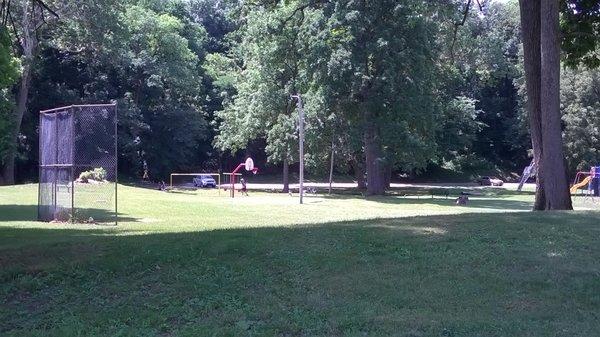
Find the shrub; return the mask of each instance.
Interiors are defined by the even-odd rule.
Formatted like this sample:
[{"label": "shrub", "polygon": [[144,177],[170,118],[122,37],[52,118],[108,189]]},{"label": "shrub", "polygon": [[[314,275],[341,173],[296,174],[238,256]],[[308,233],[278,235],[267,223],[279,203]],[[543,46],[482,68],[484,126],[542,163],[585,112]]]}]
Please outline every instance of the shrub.
[{"label": "shrub", "polygon": [[92,170],[82,172],[79,176],[79,181],[82,182],[86,183],[90,181],[90,180],[99,181],[104,181],[106,177],[106,170],[103,168],[95,168]]}]

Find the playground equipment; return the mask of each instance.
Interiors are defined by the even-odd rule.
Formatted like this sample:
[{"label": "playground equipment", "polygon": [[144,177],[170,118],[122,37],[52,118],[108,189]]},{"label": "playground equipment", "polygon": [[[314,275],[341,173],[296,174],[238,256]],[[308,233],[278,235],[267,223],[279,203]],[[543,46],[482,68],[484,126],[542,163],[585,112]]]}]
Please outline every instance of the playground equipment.
[{"label": "playground equipment", "polygon": [[38,221],[71,221],[100,222],[117,221],[117,104],[96,104],[94,105],[75,105],[40,111],[39,118],[39,174],[38,197]]},{"label": "playground equipment", "polygon": [[577,193],[577,190],[582,189],[587,185],[587,194],[595,197],[600,196],[600,166],[595,166],[590,168],[590,172],[581,171],[577,173],[572,186],[570,189],[570,193],[573,194]]},{"label": "playground equipment", "polygon": [[245,162],[239,164],[230,174],[230,195],[233,199],[235,196],[235,176],[240,174],[237,172],[240,171],[243,167],[246,171],[250,171],[254,174],[258,173],[258,168],[254,166],[254,162],[253,162],[252,158],[248,157]]},{"label": "playground equipment", "polygon": [[240,179],[242,175],[241,173],[237,173],[233,174],[228,172],[224,172],[226,173],[223,173],[223,178],[222,183],[220,187],[221,189],[222,187],[223,191],[227,191],[229,187],[233,184],[234,187],[238,180],[238,176]]},{"label": "playground equipment", "polygon": [[570,188],[570,192],[571,194],[575,194],[579,188],[580,189],[588,185],[592,178],[590,177],[592,176],[586,176],[581,182],[577,183],[576,183]]},{"label": "playground equipment", "polygon": [[525,167],[520,182],[518,186],[517,191],[521,191],[523,186],[530,177],[535,176],[537,172],[537,168],[535,162],[532,160],[529,166]]}]

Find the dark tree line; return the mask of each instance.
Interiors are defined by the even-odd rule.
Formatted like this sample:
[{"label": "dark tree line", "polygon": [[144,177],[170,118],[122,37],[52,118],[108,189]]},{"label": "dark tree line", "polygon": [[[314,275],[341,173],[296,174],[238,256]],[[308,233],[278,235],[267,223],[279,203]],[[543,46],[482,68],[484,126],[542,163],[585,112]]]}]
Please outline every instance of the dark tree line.
[{"label": "dark tree line", "polygon": [[[369,194],[383,194],[395,174],[425,175],[444,170],[466,174],[476,172],[519,172],[533,158],[540,168],[535,209],[570,209],[566,172],[597,161],[591,148],[574,145],[584,138],[595,139],[593,113],[583,113],[598,108],[585,103],[593,97],[582,81],[569,80],[582,73],[592,81],[596,75],[599,7],[595,1],[515,1],[504,4],[487,1],[389,1],[365,2],[349,0],[295,1],[265,1],[173,0],[169,1],[103,0],[74,2],[62,0],[3,1],[0,60],[0,142],[2,184],[35,179],[37,155],[37,110],[76,103],[117,101],[119,105],[120,166],[124,174],[137,178],[145,161],[158,180],[175,171],[227,168],[227,159],[249,153],[282,170],[286,189],[289,182],[289,167],[298,161],[295,106],[289,95],[301,94],[306,102],[306,163],[313,172],[327,171],[333,155],[337,173],[350,173]],[[561,76],[568,80],[561,88]]]}]

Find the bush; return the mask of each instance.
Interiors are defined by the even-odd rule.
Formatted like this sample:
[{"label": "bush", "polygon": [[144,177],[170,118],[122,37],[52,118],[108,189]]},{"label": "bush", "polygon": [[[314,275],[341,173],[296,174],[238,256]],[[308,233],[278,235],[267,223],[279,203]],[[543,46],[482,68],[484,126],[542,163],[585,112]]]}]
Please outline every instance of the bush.
[{"label": "bush", "polygon": [[106,170],[103,168],[95,168],[92,170],[82,172],[79,176],[79,181],[85,183],[89,182],[90,180],[97,181],[104,181],[106,178]]},{"label": "bush", "polygon": [[486,159],[479,156],[475,154],[471,153],[472,154],[461,155],[457,155],[449,161],[445,161],[442,166],[444,168],[451,171],[471,174],[476,173],[488,172],[487,174],[498,171],[498,168],[492,163]]}]

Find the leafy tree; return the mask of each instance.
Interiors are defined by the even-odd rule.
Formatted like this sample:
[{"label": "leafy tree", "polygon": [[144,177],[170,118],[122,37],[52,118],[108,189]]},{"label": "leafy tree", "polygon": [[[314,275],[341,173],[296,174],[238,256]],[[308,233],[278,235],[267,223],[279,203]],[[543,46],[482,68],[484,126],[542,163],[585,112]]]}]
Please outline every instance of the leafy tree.
[{"label": "leafy tree", "polygon": [[[451,128],[447,131],[444,126],[440,130],[441,137],[438,142],[444,163],[452,169],[473,167],[482,161],[506,169],[520,168],[526,160],[527,135],[520,121],[521,117],[518,107],[518,89],[513,80],[519,73],[519,36],[518,7],[515,3],[485,3],[476,11],[468,11],[463,25],[456,31],[456,35],[445,39],[454,38],[454,44],[441,44],[445,47],[440,66],[442,88],[438,91],[444,116],[441,120],[443,125],[447,125]],[[454,104],[447,104],[462,97],[472,100],[477,113],[460,113]],[[450,34],[451,29],[446,29],[442,36]],[[473,128],[473,121],[478,125]]]},{"label": "leafy tree", "polygon": [[284,166],[283,176],[284,192],[289,191],[289,164],[297,154],[297,136],[295,132],[297,124],[297,116],[294,112],[294,102],[289,98],[292,93],[302,92],[301,88],[306,87],[306,80],[302,77],[305,72],[305,59],[302,54],[303,45],[302,32],[306,27],[305,17],[295,17],[293,5],[280,4],[271,8],[260,6],[250,6],[243,25],[232,37],[236,43],[228,55],[213,56],[208,66],[210,73],[214,74],[216,79],[232,96],[226,103],[223,110],[217,113],[219,120],[219,133],[214,144],[222,150],[229,150],[234,153],[245,148],[250,141],[260,138],[267,140],[265,149],[269,161],[276,163],[283,162]]},{"label": "leafy tree", "polygon": [[10,23],[15,34],[12,38],[22,67],[19,80],[15,106],[4,127],[10,126],[4,139],[13,139],[13,145],[6,147],[0,170],[0,184],[13,184],[15,176],[15,161],[17,154],[16,142],[19,137],[24,116],[26,115],[29,92],[31,85],[31,76],[39,49],[40,41],[44,37],[39,35],[39,30],[44,28],[47,22],[53,23],[58,15],[42,0],[33,0],[29,1],[16,1],[3,4],[3,16],[11,18]]},{"label": "leafy tree", "polygon": [[11,48],[11,43],[9,35],[5,27],[0,27],[0,164],[4,166],[7,155],[13,152],[15,144],[13,137],[12,138],[15,123],[13,115],[14,103],[12,95],[10,93],[9,88],[17,81],[19,74],[19,62],[13,55]]},{"label": "leafy tree", "polygon": [[[201,63],[205,53],[203,46],[206,40],[206,33],[202,26],[194,22],[182,1],[172,1],[165,7],[153,2],[118,2],[110,0],[101,2],[90,2],[83,5],[68,4],[63,10],[72,14],[55,29],[56,36],[44,51],[45,71],[37,75],[44,77],[35,93],[56,98],[49,105],[77,102],[119,101],[119,124],[121,167],[128,169],[127,173],[138,175],[144,159],[148,162],[151,175],[156,179],[162,179],[174,170],[189,170],[200,166],[207,156],[210,149],[208,126],[202,107],[204,103],[203,72]],[[52,73],[53,67],[57,67],[58,72]]]},{"label": "leafy tree", "polygon": [[600,56],[598,53],[598,48],[600,44],[600,2],[592,0],[560,0],[561,18],[560,22],[562,35],[561,45],[563,52],[564,61],[567,66],[574,67],[578,65],[584,65],[588,67],[593,68],[600,66]]},{"label": "leafy tree", "polygon": [[407,170],[425,166],[435,152],[434,138],[436,122],[434,91],[435,85],[436,33],[438,26],[433,18],[425,15],[427,7],[422,1],[393,2],[383,1],[373,4],[348,1],[338,1],[331,7],[332,13],[328,20],[328,40],[332,50],[327,63],[327,71],[332,78],[331,89],[346,115],[346,119],[361,130],[364,150],[368,194],[382,194],[386,187],[390,169],[395,168]]},{"label": "leafy tree", "polygon": [[564,69],[561,78],[561,104],[563,113],[565,150],[571,173],[577,170],[587,171],[592,166],[600,165],[600,116],[598,112],[600,108],[600,74],[598,70],[580,69]]}]

